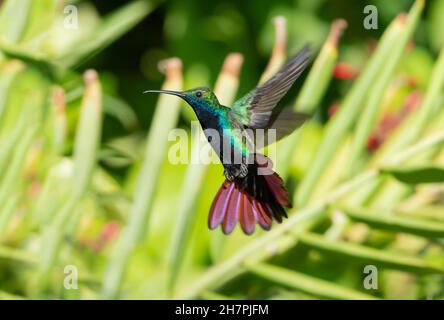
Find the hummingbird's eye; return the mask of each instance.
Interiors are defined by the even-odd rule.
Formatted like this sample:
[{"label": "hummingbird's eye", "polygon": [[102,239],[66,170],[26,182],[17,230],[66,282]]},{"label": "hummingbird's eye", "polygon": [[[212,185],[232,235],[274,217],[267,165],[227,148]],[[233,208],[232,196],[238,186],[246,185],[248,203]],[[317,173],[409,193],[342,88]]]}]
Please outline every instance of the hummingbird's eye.
[{"label": "hummingbird's eye", "polygon": [[202,96],[202,92],[200,91],[198,91],[195,93],[196,97],[201,98]]}]

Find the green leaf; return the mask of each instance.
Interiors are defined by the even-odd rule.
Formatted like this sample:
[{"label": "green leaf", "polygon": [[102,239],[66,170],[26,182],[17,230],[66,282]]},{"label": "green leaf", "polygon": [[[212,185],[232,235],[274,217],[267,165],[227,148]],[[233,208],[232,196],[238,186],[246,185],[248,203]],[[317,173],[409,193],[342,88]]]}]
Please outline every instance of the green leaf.
[{"label": "green leaf", "polygon": [[0,289],[0,300],[23,300],[27,298],[25,297],[24,297],[9,293],[10,292],[1,291]]},{"label": "green leaf", "polygon": [[119,98],[104,94],[104,113],[114,117],[128,130],[133,130],[137,127],[138,123],[137,117],[132,108],[123,100]]},{"label": "green leaf", "polygon": [[[160,95],[156,107],[156,109],[146,141],[144,159],[137,180],[137,185],[134,192],[133,201],[127,224],[116,243],[114,250],[109,257],[107,266],[104,275],[102,294],[104,298],[115,298],[119,296],[119,290],[122,284],[125,271],[135,247],[144,236],[150,220],[159,175],[165,154],[170,130],[175,127],[179,116],[179,109],[181,101],[175,97],[167,95]],[[177,91],[182,90],[182,75],[181,62],[177,60],[171,60],[171,68],[167,68],[167,78],[162,88]]]},{"label": "green leaf", "polygon": [[206,300],[232,300],[236,298],[228,296],[212,291],[206,291],[201,294],[201,297]]},{"label": "green leaf", "polygon": [[30,215],[31,225],[35,225],[42,226],[50,223],[53,219],[55,214],[62,205],[63,201],[68,198],[68,195],[71,190],[70,186],[73,168],[73,162],[67,158],[63,158],[59,161],[54,163],[46,175],[38,196],[33,205]]},{"label": "green leaf", "polygon": [[[337,44],[343,28],[343,21],[337,21],[332,24],[330,34],[313,64],[303,85],[293,107],[295,111],[310,113],[314,113],[319,105],[321,100],[325,94],[332,78],[333,70],[337,60],[338,54]],[[307,129],[303,127],[296,132],[292,134],[283,141],[280,147],[278,155],[278,166],[282,168],[280,171],[280,175],[284,180],[288,174],[289,168],[289,164],[294,153],[294,149],[303,133],[302,131]],[[284,165],[279,166],[279,162]]]},{"label": "green leaf", "polygon": [[22,60],[25,63],[34,67],[41,72],[46,76],[51,79],[56,79],[60,74],[60,65],[55,61],[51,61],[47,55],[24,48],[21,47],[15,44],[12,44],[5,41],[0,37],[0,51],[10,58]]},{"label": "green leaf", "polygon": [[298,272],[279,267],[278,267],[263,263],[256,263],[254,264],[247,264],[247,270],[263,278],[277,283],[281,285],[299,290],[320,297],[332,299],[366,300],[371,300],[376,298],[374,296],[368,295],[352,289],[338,285],[334,283]]},{"label": "green leaf", "polygon": [[357,207],[352,208],[340,208],[344,213],[353,220],[356,221],[365,223],[373,227],[396,232],[404,232],[430,238],[440,238],[444,237],[444,223],[429,221],[418,218],[395,215],[391,212],[387,212],[383,210],[361,208]]},{"label": "green leaf", "polygon": [[444,30],[444,21],[442,18],[444,14],[444,0],[437,0],[430,2],[429,17],[426,22],[427,24],[427,31],[428,31],[427,35],[430,42],[435,50],[438,50],[444,46],[444,39],[442,36],[442,30]]},{"label": "green leaf", "polygon": [[[370,167],[380,162],[384,162],[386,158],[404,149],[421,137],[421,135],[426,135],[440,130],[444,124],[443,119],[444,114],[439,109],[440,98],[444,87],[444,49],[443,47],[434,65],[431,77],[428,83],[428,87],[423,99],[421,105],[408,115],[406,119],[388,136],[388,138],[371,159],[369,163]],[[393,206],[409,193],[409,186],[403,185],[392,179],[382,180],[383,184],[379,186],[377,190],[370,190],[370,192],[376,191],[378,193],[372,197],[372,204],[386,207]],[[433,154],[439,150],[430,150],[429,152],[418,156],[408,160],[409,165],[417,165],[418,163],[431,162]]]},{"label": "green leaf", "polygon": [[21,41],[26,45],[26,46],[30,44],[33,46],[41,46],[41,43],[45,41],[46,39],[44,35],[62,13],[63,9],[59,0],[41,0],[37,1],[32,1],[32,6],[26,22],[26,28]]},{"label": "green leaf", "polygon": [[13,81],[17,75],[24,67],[20,62],[14,60],[1,67],[0,71],[2,75],[0,78],[0,122],[7,105],[8,97],[10,91],[12,86]]},{"label": "green leaf", "polygon": [[[351,89],[343,101],[338,111],[335,115],[327,124],[324,135],[317,152],[312,165],[298,188],[294,202],[304,206],[308,201],[311,194],[332,157],[336,151],[338,143],[343,139],[355,121],[362,111],[362,105],[368,93],[368,89],[378,78],[383,69],[381,66],[385,64],[391,54],[395,49],[398,44],[396,40],[406,31],[406,24],[401,29],[398,18],[387,28],[379,42],[375,51]],[[424,5],[423,1],[416,1],[409,14],[408,19],[410,24],[416,22],[422,10]]]},{"label": "green leaf", "polygon": [[343,30],[346,26],[346,22],[342,20],[335,20],[332,24],[329,35],[311,68],[296,100],[294,104],[294,110],[296,111],[308,113],[313,113],[319,105],[332,79],[333,72],[338,56],[338,43],[342,34]]},{"label": "green leaf", "polygon": [[388,138],[372,158],[370,163],[373,164],[385,160],[385,158],[392,155],[408,146],[421,136],[421,134],[435,116],[438,109],[438,104],[444,85],[444,48],[442,48],[433,68],[432,74],[428,83],[427,90],[420,106],[405,119]]},{"label": "green leaf", "polygon": [[403,168],[395,167],[392,168],[388,167],[381,170],[384,173],[392,175],[401,182],[410,184],[429,183],[437,183],[444,182],[444,167],[437,165],[426,165],[422,166],[408,167]]},{"label": "green leaf", "polygon": [[88,190],[91,182],[92,175],[97,159],[97,152],[101,137],[102,121],[102,88],[96,71],[92,70],[88,70],[85,74],[85,79],[86,87],[80,113],[79,121],[76,132],[74,151],[74,166],[72,180],[72,187],[67,201],[63,203],[52,222],[44,229],[42,239],[42,251],[37,278],[38,289],[44,291],[47,287],[51,272],[56,262],[60,248],[63,242],[63,238],[67,231],[69,226],[69,221],[73,219],[73,213],[79,202]]},{"label": "green leaf", "polygon": [[404,215],[420,218],[422,219],[423,218],[434,221],[438,221],[444,223],[444,211],[442,205],[437,204],[439,205],[427,205],[414,208],[405,208],[403,207],[397,210],[400,213]]},{"label": "green leaf", "polygon": [[101,85],[96,72],[92,70],[85,72],[85,78],[86,86],[84,98],[82,104],[78,126],[76,131],[74,151],[74,164],[73,187],[73,198],[79,198],[87,191],[92,175],[93,170],[96,164],[97,154],[101,138],[102,126],[102,116],[103,102]]},{"label": "green leaf", "polygon": [[27,20],[31,10],[32,2],[31,0],[8,0],[1,6],[0,21],[0,35],[10,42],[16,42],[20,41],[26,27]]},{"label": "green leaf", "polygon": [[352,174],[356,172],[358,161],[365,152],[366,145],[366,141],[374,128],[381,105],[390,82],[397,67],[402,59],[407,44],[411,37],[420,17],[418,11],[415,15],[411,15],[405,24],[402,18],[398,18],[394,21],[398,24],[400,34],[395,40],[395,45],[388,56],[381,71],[376,80],[369,90],[367,100],[362,114],[359,118],[356,127],[352,149],[348,161],[348,174]]},{"label": "green leaf", "polygon": [[[0,172],[7,172],[8,165],[10,165],[15,149],[23,136],[25,134],[28,123],[26,123],[25,115],[22,115],[17,122],[15,127],[10,133],[9,131],[8,139],[5,141],[0,150]],[[4,175],[0,180],[1,182],[4,178]]]},{"label": "green leaf", "polygon": [[33,264],[37,262],[37,257],[30,253],[23,250],[10,247],[6,246],[0,246],[0,260],[3,259],[13,260],[22,262],[30,264]]},{"label": "green leaf", "polygon": [[0,187],[0,204],[5,203],[7,199],[14,195],[17,187],[20,182],[20,175],[24,165],[27,155],[32,143],[36,136],[37,130],[35,125],[26,129],[23,135],[16,146],[12,157],[8,167],[1,182]]},{"label": "green leaf", "polygon": [[332,241],[314,233],[304,233],[299,236],[299,242],[322,252],[351,259],[361,263],[372,264],[383,267],[397,269],[415,273],[437,273],[444,274],[444,266],[431,263],[419,258],[402,255],[395,252],[390,252],[387,250],[381,250],[368,247],[348,242],[340,241]]},{"label": "green leaf", "polygon": [[129,30],[146,17],[156,7],[151,1],[137,0],[138,1],[133,1],[104,18],[104,19],[95,31],[91,33],[87,39],[81,39],[80,43],[75,43],[73,46],[73,50],[71,50],[64,56],[59,59],[59,62],[66,68],[74,67],[80,63],[85,62],[85,58],[89,58],[100,51]]},{"label": "green leaf", "polygon": [[5,204],[0,205],[0,239],[1,241],[4,237],[4,233],[9,222],[16,209],[17,203],[18,205],[18,197],[16,196],[11,196],[5,203]]}]

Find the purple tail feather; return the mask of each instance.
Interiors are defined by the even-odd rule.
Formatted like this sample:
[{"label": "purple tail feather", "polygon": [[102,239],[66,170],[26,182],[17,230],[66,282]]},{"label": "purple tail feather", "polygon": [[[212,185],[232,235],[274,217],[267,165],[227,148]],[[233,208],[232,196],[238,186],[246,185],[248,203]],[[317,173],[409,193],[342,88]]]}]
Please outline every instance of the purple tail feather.
[{"label": "purple tail feather", "polygon": [[[253,233],[257,223],[265,230],[269,230],[272,225],[272,221],[282,222],[282,218],[287,216],[283,207],[292,207],[288,198],[288,193],[283,184],[282,180],[277,173],[273,172],[267,175],[257,175],[256,170],[251,175],[241,179],[236,179],[232,181],[225,180],[216,195],[210,209],[208,224],[210,229],[214,229],[220,224],[224,234],[230,234],[233,230],[238,222],[245,234],[249,235]],[[255,164],[257,170],[259,165]]]}]

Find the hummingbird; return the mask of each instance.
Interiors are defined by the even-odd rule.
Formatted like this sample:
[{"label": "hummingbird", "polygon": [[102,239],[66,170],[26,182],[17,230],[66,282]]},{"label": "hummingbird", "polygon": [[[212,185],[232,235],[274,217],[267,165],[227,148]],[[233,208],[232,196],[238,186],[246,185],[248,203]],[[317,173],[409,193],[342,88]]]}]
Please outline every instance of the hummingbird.
[{"label": "hummingbird", "polygon": [[158,93],[174,95],[186,101],[194,111],[208,141],[220,159],[224,168],[225,179],[215,196],[209,211],[208,225],[210,229],[216,229],[220,224],[224,234],[229,235],[238,223],[245,234],[249,235],[253,233],[257,223],[263,230],[270,230],[273,220],[280,224],[287,215],[284,207],[291,208],[291,204],[283,181],[276,172],[271,169],[272,165],[271,160],[264,155],[257,153],[255,141],[259,132],[274,132],[274,137],[261,140],[266,144],[276,141],[286,136],[302,125],[309,116],[305,114],[276,108],[279,102],[288,91],[306,67],[310,59],[310,51],[307,45],[291,58],[267,81],[253,89],[237,101],[230,107],[220,104],[216,96],[212,90],[206,87],[199,87],[183,91],[157,90],[148,90],[143,93]]}]

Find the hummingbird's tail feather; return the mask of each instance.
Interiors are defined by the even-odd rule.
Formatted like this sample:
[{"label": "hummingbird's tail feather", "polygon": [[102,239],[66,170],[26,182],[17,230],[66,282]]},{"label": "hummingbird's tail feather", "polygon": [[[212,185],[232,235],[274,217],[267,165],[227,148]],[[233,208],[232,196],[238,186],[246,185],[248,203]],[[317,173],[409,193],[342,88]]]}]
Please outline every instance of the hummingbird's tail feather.
[{"label": "hummingbird's tail feather", "polygon": [[224,234],[230,234],[239,222],[244,233],[248,235],[254,232],[257,223],[265,230],[270,230],[273,219],[281,224],[283,217],[287,217],[284,207],[291,207],[288,197],[288,193],[284,186],[281,178],[274,171],[267,175],[257,175],[257,168],[261,165],[254,164],[256,170],[249,170],[249,174],[243,178],[237,178],[234,180],[225,180],[214,199],[210,210],[208,224],[210,229],[214,229],[220,224]]}]

